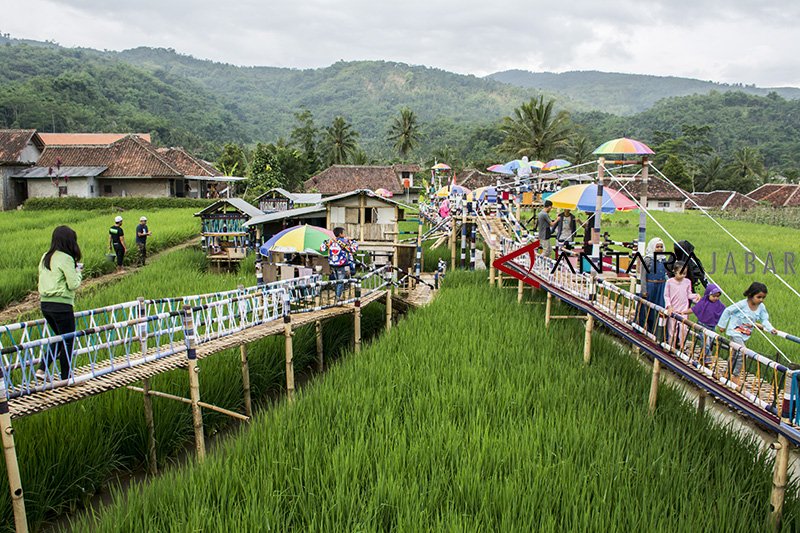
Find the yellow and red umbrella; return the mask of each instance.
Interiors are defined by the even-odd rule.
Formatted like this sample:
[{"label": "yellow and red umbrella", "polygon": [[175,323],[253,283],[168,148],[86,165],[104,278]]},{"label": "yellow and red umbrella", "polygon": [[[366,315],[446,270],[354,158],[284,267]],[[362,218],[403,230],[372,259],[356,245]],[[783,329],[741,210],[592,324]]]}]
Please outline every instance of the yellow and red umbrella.
[{"label": "yellow and red umbrella", "polygon": [[452,170],[450,166],[444,163],[438,163],[431,167],[431,170],[440,171]]},{"label": "yellow and red umbrella", "polygon": [[593,153],[598,155],[613,154],[624,154],[647,155],[654,154],[653,150],[649,148],[646,144],[636,140],[623,137],[608,141],[597,148]]},{"label": "yellow and red umbrella", "polygon": [[[596,208],[597,192],[597,184],[583,184],[566,187],[546,198],[551,201],[554,207],[568,209],[579,209],[586,212],[595,212]],[[602,213],[612,213],[616,211],[625,211],[637,209],[637,205],[618,191],[608,187],[604,187],[601,208]]]}]

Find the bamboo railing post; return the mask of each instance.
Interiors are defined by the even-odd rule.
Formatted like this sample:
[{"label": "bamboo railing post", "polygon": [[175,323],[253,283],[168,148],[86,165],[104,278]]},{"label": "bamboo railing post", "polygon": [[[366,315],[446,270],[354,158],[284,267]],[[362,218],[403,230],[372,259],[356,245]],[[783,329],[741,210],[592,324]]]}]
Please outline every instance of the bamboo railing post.
[{"label": "bamboo railing post", "polygon": [[551,314],[552,297],[552,293],[548,292],[546,297],[545,314],[545,327],[548,328],[549,326]]},{"label": "bamboo railing post", "polygon": [[517,302],[521,304],[523,300],[523,297],[524,285],[522,280],[518,280],[517,295]]},{"label": "bamboo railing post", "polygon": [[701,391],[698,398],[697,411],[697,413],[701,415],[705,412],[706,400],[708,396],[705,392]]},{"label": "bamboo railing post", "polygon": [[386,290],[386,319],[385,317],[386,323],[386,331],[390,330],[392,326],[392,291],[391,286]]},{"label": "bamboo railing post", "polygon": [[242,375],[243,391],[243,397],[245,414],[249,417],[252,417],[252,409],[251,388],[249,372],[249,365],[247,347],[246,343],[245,344],[240,345],[240,358]]},{"label": "bamboo railing post", "polygon": [[592,314],[587,314],[585,326],[585,330],[584,349],[583,353],[584,363],[588,365],[591,360],[591,337],[593,329],[594,318]]},{"label": "bamboo railing post", "polygon": [[322,321],[318,319],[315,323],[316,351],[316,368],[318,372],[324,371],[324,351],[322,331]]},{"label": "bamboo railing post", "polygon": [[466,250],[467,228],[467,218],[466,209],[463,209],[462,212],[461,230],[460,251],[460,266],[463,270],[467,268],[466,257]]},{"label": "bamboo railing post", "polygon": [[3,449],[11,497],[15,529],[16,533],[27,533],[28,529],[24,498],[14,439],[14,431],[11,421],[6,389],[4,380],[0,379],[0,431],[2,435]]},{"label": "bamboo railing post", "polygon": [[774,473],[773,474],[773,482],[770,500],[771,512],[771,518],[774,530],[779,532],[781,525],[785,492],[788,480],[788,468],[790,448],[790,444],[787,438],[783,435],[778,435],[778,441],[770,445],[776,452]]},{"label": "bamboo railing post", "polygon": [[648,411],[650,415],[654,414],[656,409],[659,384],[660,370],[661,364],[659,359],[655,358],[653,364],[651,386],[649,396],[649,407]]},{"label": "bamboo railing post", "polygon": [[361,349],[361,291],[360,282],[356,282],[355,288],[356,294],[356,298],[354,302],[354,350],[356,354],[360,353]]},{"label": "bamboo railing post", "polygon": [[199,404],[200,400],[199,381],[199,367],[197,366],[196,343],[195,332],[191,305],[184,305],[183,310],[183,321],[185,340],[187,347],[188,368],[190,387],[191,407],[192,407],[196,449],[198,457],[198,461],[202,463],[205,458],[205,446],[204,433],[201,408]]},{"label": "bamboo railing post", "polygon": [[290,308],[289,294],[285,292],[283,297],[284,305],[283,314],[284,326],[285,348],[286,387],[287,389],[287,398],[289,403],[293,403],[295,389],[293,363],[293,335]]},{"label": "bamboo railing post", "polygon": [[[148,468],[151,475],[155,475],[158,473],[157,462],[157,455],[155,433],[154,415],[150,385],[148,377],[142,380],[143,386],[143,402],[145,422],[148,435]],[[139,323],[139,332],[140,350],[143,356],[146,354],[148,347],[148,331],[147,322]],[[144,297],[138,297],[138,315],[140,319],[146,317],[146,306]]]},{"label": "bamboo railing post", "polygon": [[450,247],[451,255],[450,268],[455,271],[456,265],[456,244],[457,234],[456,219],[454,215],[451,215],[451,223],[452,225],[450,239]]}]

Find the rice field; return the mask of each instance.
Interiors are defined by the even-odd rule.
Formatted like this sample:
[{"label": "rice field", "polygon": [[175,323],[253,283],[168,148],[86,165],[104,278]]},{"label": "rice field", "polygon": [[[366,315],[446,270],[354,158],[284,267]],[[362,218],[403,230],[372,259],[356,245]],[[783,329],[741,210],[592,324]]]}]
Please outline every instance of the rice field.
[{"label": "rice field", "polygon": [[[115,266],[105,258],[108,251],[108,229],[117,213],[94,211],[64,210],[47,211],[21,211],[0,212],[0,232],[3,236],[4,253],[0,255],[0,279],[4,280],[0,287],[0,308],[22,299],[30,292],[36,289],[39,258],[48,250],[53,229],[59,225],[68,225],[76,231],[84,258],[84,276],[88,278],[112,271]],[[153,235],[148,239],[148,253],[153,253],[185,241],[199,234],[199,222],[193,215],[195,209],[161,209],[145,213],[131,212],[122,213],[125,218],[123,227],[126,232],[125,238],[128,245],[125,264],[132,264],[139,253],[135,245],[135,229],[139,216],[146,215]]]},{"label": "rice field", "polygon": [[[656,417],[646,415],[650,373],[603,334],[594,337],[592,366],[582,365],[582,326],[572,321],[555,322],[547,332],[542,326],[542,308],[517,306],[513,292],[488,288],[483,273],[451,273],[437,300],[327,373],[325,378],[302,390],[293,405],[281,404],[256,416],[248,430],[224,442],[204,463],[174,469],[127,492],[114,491],[113,502],[93,516],[78,517],[71,525],[72,531],[420,531],[751,531],[767,529],[772,463],[755,442],[714,425],[708,415],[699,415],[672,389],[663,386]],[[787,493],[783,530],[792,531],[798,528],[798,501],[793,485]]]},{"label": "rice field", "polygon": [[[15,421],[15,437],[29,522],[35,529],[47,520],[77,508],[101,489],[115,472],[139,469],[147,457],[147,435],[140,394],[125,390],[115,390],[49,411]],[[141,296],[148,298],[184,295],[231,289],[240,284],[252,285],[256,279],[252,261],[245,262],[239,272],[226,274],[207,273],[204,253],[196,249],[184,249],[167,254],[111,285],[84,292],[77,298],[76,309],[92,308],[129,300]],[[239,350],[227,350],[201,362],[200,385],[203,400],[228,409],[243,411]],[[250,375],[253,401],[257,405],[267,402],[285,387],[284,338],[271,337],[249,345]],[[191,408],[183,404],[156,398],[154,402],[157,454],[162,467],[172,463],[193,439]],[[352,318],[348,316],[329,321],[324,327],[326,360],[332,360],[352,342]],[[298,374],[309,368],[316,355],[314,330],[306,327],[297,329],[294,339],[294,365]],[[189,396],[188,379],[184,370],[156,376],[151,382],[154,389],[185,397]],[[362,310],[362,331],[366,340],[383,326],[383,310],[377,303]],[[9,490],[0,490],[0,531],[10,531],[13,527]],[[229,425],[230,418],[207,410],[203,414],[207,436]],[[0,480],[6,484],[5,464],[0,460]]]}]

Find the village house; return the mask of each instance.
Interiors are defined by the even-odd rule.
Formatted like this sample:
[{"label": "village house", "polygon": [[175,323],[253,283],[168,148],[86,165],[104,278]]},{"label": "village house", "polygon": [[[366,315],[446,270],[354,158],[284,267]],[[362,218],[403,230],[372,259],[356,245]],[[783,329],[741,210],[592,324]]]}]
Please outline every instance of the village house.
[{"label": "village house", "polygon": [[[691,197],[691,194],[684,190],[679,188],[677,189],[661,178],[656,176],[650,176],[648,180],[647,199],[647,210],[652,211],[683,212],[685,208],[686,199]],[[642,181],[638,178],[630,182],[623,182],[623,184],[608,184],[613,188],[621,189],[624,185],[624,190],[627,195],[633,198],[638,202],[641,195],[642,187]]]},{"label": "village house", "polygon": [[282,188],[276,187],[256,197],[253,202],[259,209],[265,213],[273,213],[292,209],[303,206],[318,204],[322,199],[322,195],[318,193],[296,193],[290,192]]},{"label": "village house", "polygon": [[747,194],[748,197],[757,202],[766,202],[775,207],[800,207],[800,185],[796,184],[773,183],[769,183],[761,186]]},{"label": "village house", "polygon": [[89,198],[107,196],[168,197],[217,197],[226,183],[244,179],[223,176],[211,164],[193,156],[181,148],[157,148],[149,142],[149,134],[39,134],[34,130],[0,130],[0,168],[2,168],[3,209],[15,208],[30,197],[55,197],[68,196]]},{"label": "village house", "polygon": [[385,188],[396,196],[407,195],[408,202],[416,202],[420,189],[419,184],[414,183],[414,173],[420,170],[419,165],[403,165],[397,164],[390,166],[360,165],[333,165],[305,181],[304,186],[305,191],[319,193],[324,197],[336,195],[360,189],[376,190]]}]

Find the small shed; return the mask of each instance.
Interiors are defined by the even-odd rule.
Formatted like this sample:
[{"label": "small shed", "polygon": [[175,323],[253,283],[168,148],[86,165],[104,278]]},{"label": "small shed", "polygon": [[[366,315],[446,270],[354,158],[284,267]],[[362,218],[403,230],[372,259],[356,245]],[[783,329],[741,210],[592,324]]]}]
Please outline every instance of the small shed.
[{"label": "small shed", "polygon": [[317,205],[266,213],[252,218],[243,225],[249,230],[256,229],[259,235],[265,241],[280,231],[289,227],[301,224],[306,224],[323,227],[326,225],[326,208],[318,203]]},{"label": "small shed", "polygon": [[266,192],[255,198],[254,202],[260,210],[266,213],[272,213],[289,210],[298,207],[318,204],[322,198],[321,193],[296,193],[290,192],[282,188],[274,188]]},{"label": "small shed", "polygon": [[260,210],[240,198],[225,198],[216,202],[194,215],[200,217],[202,226],[201,233],[203,246],[206,250],[208,259],[214,263],[234,263],[239,262],[245,258],[249,249],[261,239],[257,228],[250,228],[245,226],[246,222],[255,217],[265,215]]},{"label": "small shed", "polygon": [[392,252],[395,266],[405,269],[413,265],[415,244],[398,243],[399,223],[404,217],[404,206],[390,199],[384,198],[367,189],[361,189],[326,198],[322,202],[326,210],[326,227],[331,230],[342,226],[349,237],[358,240],[361,251]]}]

